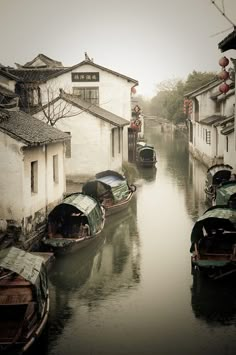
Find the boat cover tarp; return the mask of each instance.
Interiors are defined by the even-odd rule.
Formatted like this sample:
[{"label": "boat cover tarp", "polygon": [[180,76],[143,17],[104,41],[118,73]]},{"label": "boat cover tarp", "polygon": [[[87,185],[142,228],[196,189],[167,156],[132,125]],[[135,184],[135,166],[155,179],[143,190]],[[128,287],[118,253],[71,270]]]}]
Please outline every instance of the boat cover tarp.
[{"label": "boat cover tarp", "polygon": [[[96,198],[98,198],[103,195],[106,191],[110,191],[112,194],[115,202],[117,202],[127,198],[130,192],[130,188],[129,187],[126,179],[121,175],[117,173],[113,175],[107,175],[101,176],[101,174],[97,174],[96,176],[96,180],[92,181],[90,181],[83,186],[83,192],[92,196]],[[108,172],[112,173],[111,171]]]},{"label": "boat cover tarp", "polygon": [[234,196],[236,196],[236,182],[229,182],[226,184],[224,184],[217,189],[216,194],[216,205],[227,205],[230,199]]},{"label": "boat cover tarp", "polygon": [[231,176],[232,166],[231,166],[227,164],[218,164],[214,165],[207,170],[207,184],[210,185],[216,185],[222,182],[222,181],[226,181],[230,179]]},{"label": "boat cover tarp", "polygon": [[74,212],[81,212],[87,217],[90,229],[91,235],[94,235],[100,228],[102,220],[103,219],[101,206],[99,204],[95,199],[82,193],[75,193],[70,195],[63,199],[62,203],[57,206],[50,212],[49,216],[49,220],[56,219],[61,216],[65,218],[69,216]]},{"label": "boat cover tarp", "polygon": [[45,264],[43,257],[37,256],[25,251],[15,247],[11,247],[4,249],[0,250],[0,267],[13,272],[21,276],[26,280],[30,282],[35,287],[36,295],[39,307],[39,312],[41,313],[44,300],[46,299],[47,291],[47,274]]},{"label": "boat cover tarp", "polygon": [[194,226],[192,230],[191,237],[191,242],[192,244],[190,249],[191,253],[194,249],[194,243],[198,242],[202,237],[203,239],[204,234],[203,227],[207,233],[214,229],[218,229],[222,228],[223,230],[230,231],[236,231],[236,210],[224,207],[224,206],[218,207],[220,206],[215,206],[208,209],[203,215],[199,217]]}]

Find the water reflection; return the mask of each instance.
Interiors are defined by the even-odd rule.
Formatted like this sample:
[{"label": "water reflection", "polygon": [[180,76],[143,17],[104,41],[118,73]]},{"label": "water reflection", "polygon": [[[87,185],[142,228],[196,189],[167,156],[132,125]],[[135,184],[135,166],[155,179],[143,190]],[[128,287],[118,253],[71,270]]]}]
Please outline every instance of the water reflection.
[{"label": "water reflection", "polygon": [[126,210],[108,218],[103,232],[100,237],[96,239],[86,248],[79,250],[75,253],[57,258],[55,263],[49,275],[50,282],[51,304],[48,341],[50,343],[49,352],[53,354],[53,348],[57,347],[57,343],[74,316],[77,308],[82,306],[89,310],[96,309],[101,301],[105,300],[108,296],[121,292],[127,292],[140,282],[140,259],[139,240],[136,222],[136,198],[134,198]]},{"label": "water reflection", "polygon": [[202,277],[197,272],[193,278],[193,284],[191,290],[191,303],[192,307],[195,317],[204,321],[211,326],[215,326],[236,325],[236,287],[235,283],[232,278],[218,282]]},{"label": "water reflection", "polygon": [[156,166],[148,168],[142,167],[138,167],[138,170],[140,178],[141,178],[147,182],[152,182],[156,180],[157,168]]}]

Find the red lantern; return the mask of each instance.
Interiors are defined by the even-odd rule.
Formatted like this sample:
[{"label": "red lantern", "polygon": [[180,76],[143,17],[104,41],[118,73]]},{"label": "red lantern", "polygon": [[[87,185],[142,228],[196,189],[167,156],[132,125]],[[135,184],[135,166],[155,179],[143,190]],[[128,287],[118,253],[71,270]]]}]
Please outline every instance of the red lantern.
[{"label": "red lantern", "polygon": [[223,80],[227,80],[229,77],[229,72],[227,72],[227,71],[223,69],[218,75],[219,79]]},{"label": "red lantern", "polygon": [[228,84],[226,83],[222,83],[219,87],[219,91],[224,94],[226,94],[229,90],[230,88]]},{"label": "red lantern", "polygon": [[229,63],[229,59],[228,58],[224,56],[225,57],[222,57],[219,61],[219,65],[223,67],[226,67]]},{"label": "red lantern", "polygon": [[136,91],[135,87],[133,87],[132,86],[131,91],[134,95],[136,92]]}]

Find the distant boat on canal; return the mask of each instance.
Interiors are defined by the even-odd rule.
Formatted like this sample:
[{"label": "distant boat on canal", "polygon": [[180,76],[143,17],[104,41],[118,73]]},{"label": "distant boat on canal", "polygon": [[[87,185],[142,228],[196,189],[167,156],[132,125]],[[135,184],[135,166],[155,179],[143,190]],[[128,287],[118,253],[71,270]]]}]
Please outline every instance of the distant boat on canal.
[{"label": "distant boat on canal", "polygon": [[60,254],[65,254],[87,246],[96,238],[100,235],[104,227],[105,221],[105,211],[98,201],[90,196],[84,194],[80,192],[69,195],[48,214],[48,223],[47,234],[42,241],[44,248],[55,253],[55,255]]},{"label": "distant boat on canal", "polygon": [[214,206],[205,211],[205,212],[196,222],[192,230],[191,237],[191,246],[190,250],[191,254],[192,273],[200,271],[200,272],[214,279],[218,279],[233,273],[236,272],[236,210],[229,208],[226,206]]},{"label": "distant boat on canal", "polygon": [[214,204],[214,200],[216,197],[216,191],[219,186],[223,183],[230,180],[232,176],[232,170],[233,170],[232,166],[231,166],[227,164],[218,164],[211,166],[207,171],[207,175],[206,179],[205,186],[206,199],[209,204]]},{"label": "distant boat on canal", "polygon": [[83,193],[90,196],[99,201],[105,210],[106,217],[112,214],[118,213],[126,208],[131,200],[136,190],[136,186],[132,184],[129,184],[125,176],[115,171],[111,170],[107,170],[99,173],[95,175],[95,179],[90,180],[85,183],[82,188]]},{"label": "distant boat on canal", "polygon": [[156,152],[153,146],[145,142],[140,141],[137,143],[136,152],[136,164],[141,167],[154,167],[157,161],[156,154]]},{"label": "distant boat on canal", "polygon": [[0,354],[8,353],[15,354],[26,352],[41,334],[46,325],[49,313],[49,296],[47,274],[44,258],[13,247],[0,250],[0,343]]}]

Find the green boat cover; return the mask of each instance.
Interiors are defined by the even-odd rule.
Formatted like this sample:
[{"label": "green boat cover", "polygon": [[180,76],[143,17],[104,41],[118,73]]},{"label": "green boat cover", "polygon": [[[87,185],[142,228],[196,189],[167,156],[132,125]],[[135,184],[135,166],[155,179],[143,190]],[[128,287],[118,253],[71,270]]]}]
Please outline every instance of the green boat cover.
[{"label": "green boat cover", "polygon": [[222,267],[226,266],[226,265],[231,263],[231,261],[229,260],[226,261],[222,260],[200,260],[202,259],[195,261],[195,265],[196,264],[201,267],[214,267],[212,266],[218,267]]},{"label": "green boat cover", "polygon": [[96,176],[96,180],[89,181],[85,184],[84,185],[82,190],[84,194],[87,194],[94,197],[99,199],[99,197],[103,195],[107,190],[111,193],[113,197],[115,202],[118,202],[127,198],[130,192],[130,189],[127,181],[124,176],[121,175],[115,172],[109,171],[107,171],[107,175],[105,174],[106,172],[97,174]]},{"label": "green boat cover", "polygon": [[39,307],[39,313],[41,313],[44,301],[47,295],[47,274],[45,264],[43,257],[38,256],[22,250],[18,248],[14,247],[4,249],[0,250],[0,267],[17,274],[21,276],[28,281],[34,286]]},{"label": "green boat cover", "polygon": [[227,207],[221,206],[215,206],[208,209],[203,215],[199,217],[194,226],[192,230],[191,237],[191,242],[192,244],[190,249],[191,253],[194,249],[194,243],[198,242],[204,236],[203,231],[203,227],[207,232],[213,229],[218,229],[220,228],[224,230],[231,231],[236,231],[236,209],[231,209]]},{"label": "green boat cover", "polygon": [[228,205],[228,203],[232,195],[236,195],[236,182],[231,182],[233,183],[228,183],[219,187],[216,192],[216,205]]},{"label": "green boat cover", "polygon": [[95,235],[100,228],[103,218],[103,212],[101,207],[99,203],[93,198],[82,193],[75,193],[70,195],[63,199],[62,203],[57,206],[51,211],[49,215],[49,219],[53,219],[57,216],[71,215],[71,213],[80,211],[87,217],[90,229],[91,235]]}]

